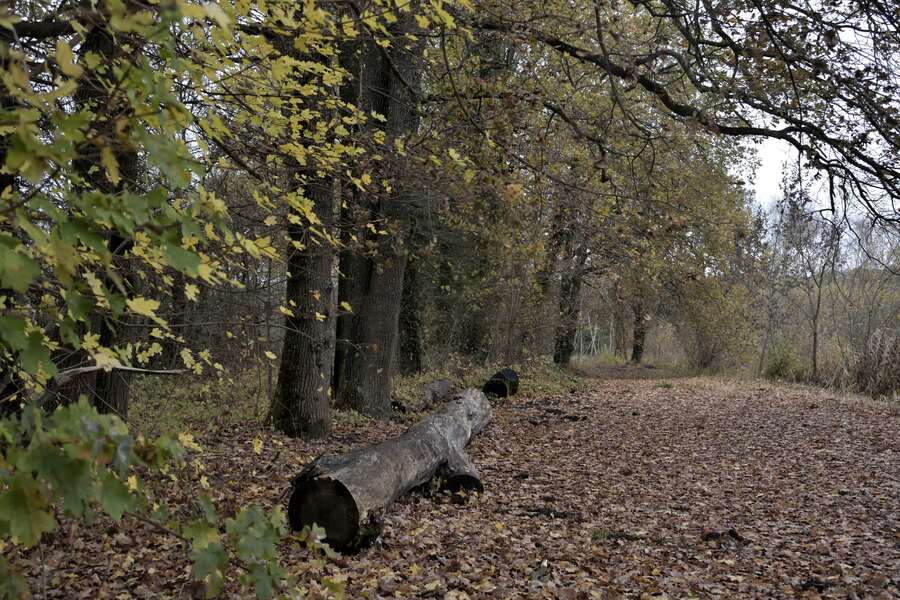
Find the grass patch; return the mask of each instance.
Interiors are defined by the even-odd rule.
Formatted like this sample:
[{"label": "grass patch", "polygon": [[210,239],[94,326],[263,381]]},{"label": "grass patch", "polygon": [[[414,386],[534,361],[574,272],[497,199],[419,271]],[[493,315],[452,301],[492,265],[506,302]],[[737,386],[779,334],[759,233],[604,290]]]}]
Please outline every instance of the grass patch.
[{"label": "grass patch", "polygon": [[584,389],[588,381],[576,372],[562,369],[557,366],[547,357],[541,357],[510,365],[502,364],[493,364],[489,366],[472,365],[461,360],[449,360],[443,368],[425,371],[412,375],[394,378],[393,400],[401,402],[412,412],[422,411],[424,399],[423,390],[427,384],[439,379],[448,379],[456,390],[470,387],[481,388],[488,379],[501,368],[508,366],[517,372],[520,378],[518,395],[531,396],[544,396],[561,395]]},{"label": "grass patch", "polygon": [[[128,421],[134,430],[149,436],[187,432],[200,433],[207,429],[259,423],[265,418],[269,402],[269,390],[266,375],[252,368],[232,375],[221,377],[187,374],[176,377],[140,376],[132,380]],[[488,378],[505,365],[475,366],[459,360],[450,362],[444,368],[394,378],[393,399],[402,403],[409,412],[400,419],[408,422],[417,419],[425,409],[423,390],[426,384],[441,378],[449,379],[456,390],[471,387],[481,388]],[[561,395],[584,389],[588,380],[574,372],[560,369],[547,357],[509,365],[521,376],[518,394],[532,397]],[[334,411],[332,417],[336,424],[364,424],[372,419],[354,411]]]},{"label": "grass patch", "polygon": [[188,374],[172,377],[150,376],[136,377],[132,380],[128,422],[134,430],[147,435],[174,434],[181,432],[200,432],[210,427],[226,427],[257,422],[264,418],[268,407],[267,382],[252,368],[230,376],[198,375]]}]

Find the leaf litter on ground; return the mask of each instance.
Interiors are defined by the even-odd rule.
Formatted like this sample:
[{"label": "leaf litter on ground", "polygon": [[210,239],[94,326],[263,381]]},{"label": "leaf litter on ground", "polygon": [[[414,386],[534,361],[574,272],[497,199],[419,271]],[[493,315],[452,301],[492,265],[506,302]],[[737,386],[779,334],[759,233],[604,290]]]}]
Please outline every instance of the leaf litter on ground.
[{"label": "leaf litter on ground", "polygon": [[[343,586],[346,598],[782,598],[900,598],[900,415],[896,405],[842,398],[821,391],[762,382],[726,382],[718,379],[629,377],[626,370],[608,369],[603,377],[565,395],[511,398],[496,405],[493,421],[468,449],[482,476],[486,491],[461,501],[453,496],[412,494],[400,499],[386,515],[384,532],[374,545],[356,554],[329,559],[285,543],[283,562],[300,577],[311,599],[330,597],[323,580]],[[205,590],[192,581],[183,543],[127,516],[120,524],[100,518],[90,527],[69,520],[28,554],[4,550],[27,577],[37,598],[201,598]],[[210,494],[223,518],[254,502],[270,509],[283,502],[292,477],[315,456],[378,442],[403,431],[402,423],[339,418],[329,439],[314,443],[293,440],[253,424],[197,433],[202,450],[179,477],[152,483],[174,513],[188,516],[200,510],[193,500],[201,491]],[[223,597],[245,597],[249,592],[230,580]]]}]

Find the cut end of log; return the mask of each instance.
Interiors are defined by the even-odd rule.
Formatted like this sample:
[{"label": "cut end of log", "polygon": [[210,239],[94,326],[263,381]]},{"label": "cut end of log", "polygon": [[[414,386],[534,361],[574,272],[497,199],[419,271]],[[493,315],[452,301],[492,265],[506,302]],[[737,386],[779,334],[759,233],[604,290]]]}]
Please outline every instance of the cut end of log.
[{"label": "cut end of log", "polygon": [[484,385],[482,390],[485,394],[489,394],[500,398],[504,398],[517,394],[519,383],[519,376],[512,368],[504,368],[493,375]]},{"label": "cut end of log", "polygon": [[484,487],[479,477],[476,475],[461,473],[459,474],[449,475],[444,478],[441,487],[442,489],[451,493],[468,492],[484,492]]},{"label": "cut end of log", "polygon": [[298,481],[289,501],[288,516],[292,530],[300,530],[305,526],[317,525],[324,528],[326,533],[326,542],[336,549],[347,548],[355,544],[359,537],[360,519],[359,511],[353,496],[341,482],[326,477]]}]

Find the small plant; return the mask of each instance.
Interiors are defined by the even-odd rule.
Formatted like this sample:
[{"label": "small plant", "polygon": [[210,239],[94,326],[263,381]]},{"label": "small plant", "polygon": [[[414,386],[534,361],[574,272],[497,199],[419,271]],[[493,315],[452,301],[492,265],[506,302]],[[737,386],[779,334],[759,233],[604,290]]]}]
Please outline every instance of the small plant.
[{"label": "small plant", "polygon": [[[98,513],[104,513],[117,522],[127,515],[189,544],[193,576],[209,598],[222,592],[228,571],[236,573],[239,583],[254,590],[258,598],[269,598],[279,591],[296,598],[295,587],[278,562],[278,544],[288,534],[285,518],[279,507],[270,513],[255,505],[246,506],[232,518],[220,519],[211,500],[203,494],[196,498],[199,513],[186,520],[171,519],[164,502],[157,502],[141,475],[150,472],[169,474],[185,465],[188,452],[203,452],[190,434],[182,433],[176,438],[164,435],[152,441],[140,436],[134,437],[119,416],[98,413],[83,396],[79,401],[48,413],[30,404],[19,415],[0,420],[0,547],[18,547],[25,551],[39,544],[43,535],[58,529],[60,516],[91,522]],[[0,557],[0,598],[29,598],[28,584],[5,557]],[[320,532],[311,532],[300,542],[318,544]]]}]

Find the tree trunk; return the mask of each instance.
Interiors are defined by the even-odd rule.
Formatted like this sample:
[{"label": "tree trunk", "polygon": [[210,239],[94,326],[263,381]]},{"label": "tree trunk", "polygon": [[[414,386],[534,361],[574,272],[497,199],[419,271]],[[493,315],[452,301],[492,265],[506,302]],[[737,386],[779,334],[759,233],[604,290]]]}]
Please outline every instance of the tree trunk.
[{"label": "tree trunk", "polygon": [[581,292],[582,278],[577,269],[573,268],[570,272],[564,274],[560,283],[559,300],[559,311],[554,344],[554,362],[561,367],[568,366],[574,350],[574,343],[580,317],[579,304]]},{"label": "tree trunk", "polygon": [[[347,358],[351,349],[351,342],[350,338],[353,320],[353,314],[341,307],[335,323],[335,352],[331,384],[331,388],[335,398],[337,398],[338,392],[346,378],[346,370]],[[345,247],[350,243],[349,224],[346,218],[347,212],[343,206],[340,210],[341,241],[344,247],[339,254],[338,263],[338,280],[337,301],[339,307],[350,305],[351,310],[355,310],[352,304],[352,280],[350,279],[354,261],[353,251]]]},{"label": "tree trunk", "polygon": [[[136,186],[138,175],[138,157],[133,148],[118,138],[114,117],[128,107],[112,105],[108,89],[115,89],[117,83],[110,80],[113,74],[92,71],[82,79],[74,97],[79,109],[89,109],[97,115],[97,121],[93,124],[101,140],[109,146],[118,165],[120,181],[113,183],[104,169],[100,168],[100,150],[92,144],[85,143],[78,148],[79,156],[72,162],[75,170],[83,180],[86,191],[96,191],[106,194],[122,194]],[[92,400],[98,411],[113,413],[126,419],[129,399],[129,385],[124,375],[112,370],[98,372],[94,380]],[[115,40],[102,22],[89,30],[80,49],[82,56],[90,53],[111,59],[125,47],[125,40]],[[108,236],[107,245],[112,257],[112,264],[127,288],[132,288],[131,268],[126,256],[133,246],[134,241],[113,233]],[[99,345],[113,349],[118,337],[112,321],[100,313],[93,321],[92,326],[99,334]],[[113,287],[113,281],[104,279],[105,286]]]},{"label": "tree trunk", "polygon": [[819,321],[819,312],[820,308],[818,305],[812,320],[812,332],[811,355],[811,369],[810,380],[814,382],[817,380],[818,372]]},{"label": "tree trunk", "polygon": [[[330,387],[334,356],[333,321],[333,290],[332,267],[334,252],[331,242],[314,236],[304,224],[290,224],[289,228],[288,271],[286,305],[293,314],[285,317],[286,330],[282,348],[279,373],[270,410],[273,426],[291,437],[316,438],[326,436],[330,430]],[[331,179],[318,179],[306,185],[306,194],[313,202],[313,209],[323,225],[332,222],[333,201]]]},{"label": "tree trunk", "polygon": [[419,309],[420,301],[419,286],[417,278],[417,267],[413,261],[407,259],[404,277],[399,324],[399,341],[398,364],[400,372],[404,374],[413,374],[422,371],[423,339],[421,318]]},{"label": "tree trunk", "polygon": [[183,344],[180,340],[188,338],[187,323],[187,299],[185,290],[186,280],[184,273],[176,271],[172,274],[171,295],[171,314],[170,323],[173,330],[173,337],[165,340],[163,344],[163,352],[160,360],[161,368],[168,369],[176,368],[179,363],[179,347]]},{"label": "tree trunk", "polygon": [[[376,240],[377,246],[373,254],[347,257],[348,297],[353,310],[346,342],[341,350],[340,370],[336,378],[337,404],[377,418],[389,418],[391,411],[390,392],[398,341],[398,326],[407,256],[404,244],[408,207],[413,204],[415,184],[410,175],[409,165],[397,155],[388,162],[390,171],[384,174],[386,179],[394,179],[395,197],[385,198],[382,192],[373,191],[362,208],[369,218],[367,225],[377,222],[388,231],[387,235],[370,233],[370,239]],[[386,133],[397,140],[417,130],[419,120],[415,97],[406,86],[419,87],[422,73],[421,43],[409,49],[394,48],[390,64],[374,44],[368,42],[361,61],[363,86],[360,101],[360,107],[375,110],[386,116]],[[405,16],[397,26],[400,31],[409,26],[411,17]]]},{"label": "tree trunk", "polygon": [[642,301],[638,300],[632,303],[634,318],[634,326],[632,350],[631,357],[631,361],[636,364],[640,364],[642,360],[646,335],[646,324]]},{"label": "tree trunk", "polygon": [[350,324],[349,339],[342,360],[342,370],[337,390],[337,402],[340,407],[353,409],[376,418],[389,418],[391,413],[391,382],[398,335],[398,323],[405,265],[405,255],[393,254],[387,246],[383,244],[385,256],[369,258],[365,257],[353,257],[351,272],[351,305],[354,310]]},{"label": "tree trunk", "polygon": [[824,262],[820,272],[818,281],[815,281],[816,289],[816,300],[813,312],[812,321],[811,373],[810,378],[814,383],[818,377],[818,358],[820,319],[824,280],[825,264]]},{"label": "tree trunk", "polygon": [[[0,418],[18,413],[21,401],[19,393],[23,388],[23,383],[18,375],[14,357],[11,356],[7,359],[0,356]],[[0,80],[0,112],[15,108],[16,104],[2,80]],[[5,197],[4,193],[8,187],[10,193],[16,192],[16,178],[13,174],[0,172],[0,197]],[[4,314],[9,314],[11,308],[14,304],[16,295],[13,289],[0,288],[0,296],[6,296],[6,303],[4,307]],[[0,166],[5,165],[9,144],[6,136],[0,136]],[[4,70],[8,64],[6,56],[0,56],[0,70]],[[5,229],[4,225],[0,223],[0,229]]]},{"label": "tree trunk", "polygon": [[[338,256],[337,289],[337,306],[342,307],[351,303],[351,283],[349,279],[353,264],[353,233],[358,229],[355,225],[353,210],[356,199],[352,187],[339,180],[337,227],[341,250]],[[361,56],[364,47],[358,39],[344,41],[341,47],[339,59],[340,63],[352,75],[340,90],[341,100],[349,105],[357,105],[364,110],[372,110],[374,107],[362,105],[365,98],[369,104],[375,90],[367,89],[363,95],[362,84],[362,70],[365,64]],[[340,307],[335,325],[335,352],[331,384],[332,393],[336,395],[344,376],[344,368],[349,350],[352,314]]]},{"label": "tree trunk", "polygon": [[483,393],[474,389],[468,389],[399,436],[376,445],[357,449],[346,454],[322,456],[302,470],[295,480],[288,508],[288,516],[292,528],[297,530],[315,523],[325,528],[327,542],[337,549],[356,549],[376,538],[380,532],[384,513],[399,496],[439,475],[443,476],[445,488],[452,491],[482,489],[478,473],[464,449],[474,435],[482,431],[491,418],[490,404]]}]

